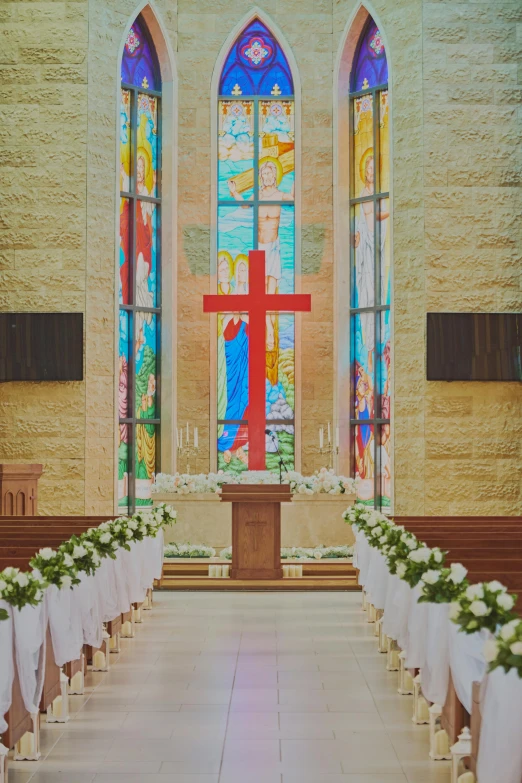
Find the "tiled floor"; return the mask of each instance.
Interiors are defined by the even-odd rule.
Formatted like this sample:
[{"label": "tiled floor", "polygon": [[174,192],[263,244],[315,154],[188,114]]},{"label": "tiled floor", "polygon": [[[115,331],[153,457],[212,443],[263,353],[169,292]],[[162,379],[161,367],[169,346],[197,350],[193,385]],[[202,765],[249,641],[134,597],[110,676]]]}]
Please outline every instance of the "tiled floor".
[{"label": "tiled floor", "polygon": [[427,727],[411,723],[412,700],[396,694],[397,674],[385,672],[383,657],[376,652],[376,641],[360,607],[360,594],[352,593],[157,593],[153,611],[148,613],[134,640],[122,640],[123,651],[108,674],[89,674],[86,697],[71,697],[75,716],[67,725],[42,725],[42,744],[45,757],[39,762],[11,763],[10,783],[164,783],[450,783],[449,764],[428,762]]}]

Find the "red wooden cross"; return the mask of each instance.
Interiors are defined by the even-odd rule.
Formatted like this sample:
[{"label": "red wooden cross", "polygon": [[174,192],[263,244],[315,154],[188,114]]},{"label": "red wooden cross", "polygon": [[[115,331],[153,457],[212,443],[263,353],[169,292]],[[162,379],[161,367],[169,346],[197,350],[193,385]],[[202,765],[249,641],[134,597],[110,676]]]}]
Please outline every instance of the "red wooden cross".
[{"label": "red wooden cross", "polygon": [[265,251],[254,250],[249,252],[249,293],[228,296],[216,295],[204,295],[204,312],[209,313],[243,312],[249,314],[249,402],[248,431],[249,455],[248,466],[250,470],[266,470],[265,443],[266,413],[265,403],[266,389],[266,338],[265,334],[267,313],[282,312],[311,312],[311,296],[307,294],[267,294],[265,290]]}]

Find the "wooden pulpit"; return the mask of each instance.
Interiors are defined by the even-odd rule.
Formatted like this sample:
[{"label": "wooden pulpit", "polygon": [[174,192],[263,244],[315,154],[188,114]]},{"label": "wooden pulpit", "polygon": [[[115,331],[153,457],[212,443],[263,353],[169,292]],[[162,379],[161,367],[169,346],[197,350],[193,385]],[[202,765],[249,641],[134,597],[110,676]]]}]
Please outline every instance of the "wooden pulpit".
[{"label": "wooden pulpit", "polygon": [[289,484],[251,485],[239,485],[225,484],[222,489],[221,502],[232,502],[232,557],[231,578],[248,580],[263,579],[281,579],[283,575],[281,563],[281,503],[293,501]]},{"label": "wooden pulpit", "polygon": [[0,464],[0,515],[7,516],[32,516],[37,515],[38,491],[38,480],[42,474],[44,467],[40,464]]}]

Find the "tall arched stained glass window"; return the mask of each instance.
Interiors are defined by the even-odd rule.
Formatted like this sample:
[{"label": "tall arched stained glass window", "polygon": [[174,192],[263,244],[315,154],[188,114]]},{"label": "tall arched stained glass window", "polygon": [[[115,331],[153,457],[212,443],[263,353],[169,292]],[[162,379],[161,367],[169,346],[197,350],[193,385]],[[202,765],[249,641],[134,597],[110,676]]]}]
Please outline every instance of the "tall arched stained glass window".
[{"label": "tall arched stained glass window", "polygon": [[[218,109],[218,140],[217,293],[224,296],[248,292],[248,252],[252,249],[265,250],[265,284],[268,293],[295,293],[295,215],[294,198],[295,136],[294,89],[290,66],[276,38],[260,20],[254,19],[238,36],[226,58],[220,77]],[[239,473],[247,469],[249,456],[248,315],[226,313],[217,316],[217,468]],[[295,316],[288,314],[268,314],[266,322],[266,427],[274,433],[274,438],[266,436],[266,468],[276,470],[278,465],[277,449],[281,452],[290,470],[294,465],[294,378]]]},{"label": "tall arched stained glass window", "polygon": [[391,500],[390,397],[391,392],[390,317],[391,285],[390,272],[389,123],[388,87],[388,69],[383,39],[377,26],[370,17],[361,36],[352,68],[350,99],[351,145],[351,359],[352,366],[351,433],[351,449],[354,475],[360,478],[359,501],[377,508],[389,507]]},{"label": "tall arched stained glass window", "polygon": [[151,487],[157,468],[157,455],[159,451],[159,331],[161,314],[160,266],[161,158],[161,78],[155,50],[142,16],[138,16],[129,31],[124,47],[121,69],[120,140],[120,206],[119,213],[120,235],[119,262],[119,398],[118,489],[118,505],[129,510],[151,504]]}]

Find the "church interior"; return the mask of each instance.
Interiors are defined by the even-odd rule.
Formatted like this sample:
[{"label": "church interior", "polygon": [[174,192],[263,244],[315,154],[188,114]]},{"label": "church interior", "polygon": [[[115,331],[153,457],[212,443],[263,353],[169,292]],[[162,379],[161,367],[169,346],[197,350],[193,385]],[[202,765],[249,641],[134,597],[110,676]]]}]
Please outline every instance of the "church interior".
[{"label": "church interior", "polygon": [[522,5],[520,0],[297,0],[140,0],[5,0],[0,5],[0,108],[4,121],[0,162],[0,783],[522,783],[522,73]]}]

